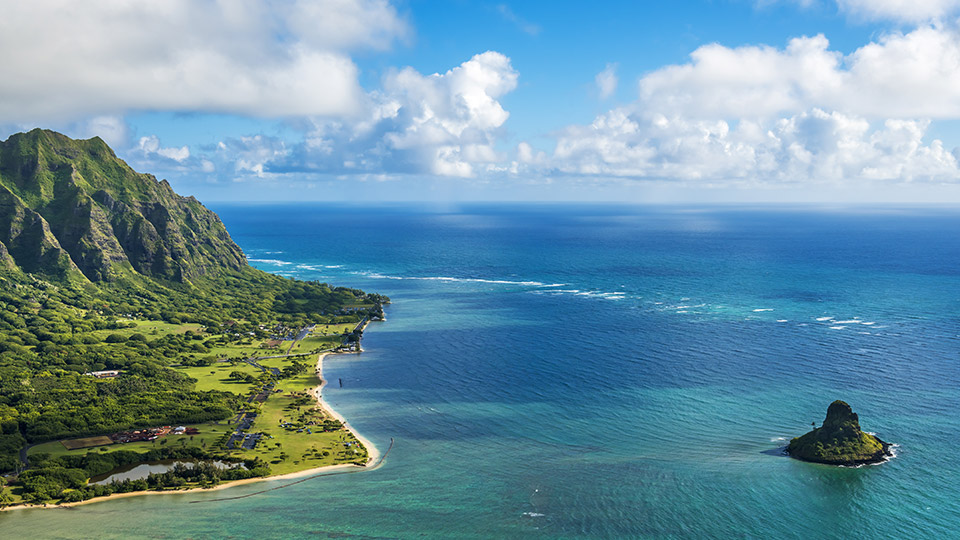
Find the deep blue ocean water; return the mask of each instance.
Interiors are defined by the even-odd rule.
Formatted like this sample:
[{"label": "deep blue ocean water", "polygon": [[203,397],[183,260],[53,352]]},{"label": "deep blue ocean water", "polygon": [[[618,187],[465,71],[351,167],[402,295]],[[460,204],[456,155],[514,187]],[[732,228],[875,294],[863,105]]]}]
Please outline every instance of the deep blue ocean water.
[{"label": "deep blue ocean water", "polygon": [[[949,209],[658,208],[548,205],[412,207],[212,205],[255,267],[300,279],[316,279],[389,295],[388,322],[368,327],[361,356],[341,356],[325,363],[326,378],[343,378],[344,388],[328,387],[325,398],[382,450],[396,441],[382,469],[319,479],[244,499],[215,501],[273,486],[268,482],[211,493],[122,499],[65,510],[28,510],[0,514],[0,537],[162,538],[945,538],[960,535],[960,477],[956,457],[960,426],[960,211]],[[778,448],[822,418],[834,398],[849,401],[866,429],[897,445],[897,458],[876,467],[836,468],[798,462],[780,455]]]}]

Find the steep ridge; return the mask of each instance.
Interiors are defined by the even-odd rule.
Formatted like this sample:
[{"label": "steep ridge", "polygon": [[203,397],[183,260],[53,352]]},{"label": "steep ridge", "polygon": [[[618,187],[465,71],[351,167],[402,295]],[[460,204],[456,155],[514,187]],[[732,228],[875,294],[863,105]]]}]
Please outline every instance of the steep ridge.
[{"label": "steep ridge", "polygon": [[139,275],[175,282],[185,282],[225,270],[239,270],[247,266],[245,256],[232,240],[218,217],[194,198],[178,196],[166,181],[158,181],[153,175],[136,173],[98,137],[87,140],[74,140],[53,131],[36,129],[27,133],[16,134],[0,144],[0,246],[0,265],[12,264],[24,271],[62,279],[101,282]]}]

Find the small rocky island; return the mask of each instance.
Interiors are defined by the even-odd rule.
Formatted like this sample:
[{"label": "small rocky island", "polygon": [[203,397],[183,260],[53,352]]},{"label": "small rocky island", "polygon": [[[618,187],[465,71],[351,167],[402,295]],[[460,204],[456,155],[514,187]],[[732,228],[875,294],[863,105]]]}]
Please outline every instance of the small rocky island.
[{"label": "small rocky island", "polygon": [[830,404],[823,425],[802,436],[792,439],[786,451],[792,457],[805,461],[834,465],[852,466],[884,462],[891,454],[890,445],[873,435],[861,431],[857,415],[846,402],[838,400]]}]

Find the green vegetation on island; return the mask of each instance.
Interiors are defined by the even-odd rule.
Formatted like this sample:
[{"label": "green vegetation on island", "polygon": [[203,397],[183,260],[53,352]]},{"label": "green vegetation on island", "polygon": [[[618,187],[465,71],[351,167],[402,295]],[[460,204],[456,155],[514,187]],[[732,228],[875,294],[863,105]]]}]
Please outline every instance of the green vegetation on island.
[{"label": "green vegetation on island", "polygon": [[[365,463],[367,452],[341,424],[326,415],[306,393],[319,383],[313,369],[319,351],[354,348],[366,321],[382,319],[386,297],[357,290],[283,278],[251,268],[217,216],[193,198],[177,196],[166,182],[133,171],[98,138],[78,142],[52,131],[36,130],[0,141],[0,473],[7,475],[0,487],[0,506],[16,502],[73,501],[114,492],[210,485],[252,475],[268,475],[338,463]],[[119,465],[162,459],[244,463],[246,468],[216,472],[197,464],[203,475],[181,468],[161,478],[104,487],[87,485],[87,479]],[[164,434],[149,440],[142,429],[184,425],[191,433],[159,430]],[[138,440],[124,443],[111,439],[136,431]]]},{"label": "green vegetation on island", "polygon": [[846,402],[836,400],[828,407],[827,414],[822,426],[813,430],[802,436],[792,439],[787,449],[788,455],[801,460],[825,464],[849,466],[883,462],[891,455],[889,445],[875,436],[861,431],[857,415]]}]

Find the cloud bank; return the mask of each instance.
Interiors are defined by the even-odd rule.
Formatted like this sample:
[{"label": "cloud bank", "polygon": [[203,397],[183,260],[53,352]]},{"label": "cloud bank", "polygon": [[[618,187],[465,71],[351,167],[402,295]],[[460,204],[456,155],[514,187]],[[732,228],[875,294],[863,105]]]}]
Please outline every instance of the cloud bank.
[{"label": "cloud bank", "polygon": [[167,0],[160,2],[36,0],[6,4],[0,22],[0,63],[0,118],[7,122],[61,120],[139,110],[194,111],[230,113],[263,117],[352,113],[360,108],[363,92],[357,81],[357,68],[347,54],[355,49],[382,49],[409,33],[406,23],[386,0],[282,0],[274,2],[263,0]]},{"label": "cloud bank", "polygon": [[822,35],[792,39],[783,50],[767,46],[726,47],[715,43],[701,47],[692,53],[690,63],[663,67],[639,79],[637,102],[602,114],[589,125],[570,126],[560,131],[553,154],[539,168],[561,174],[689,181],[796,182],[838,182],[857,179],[896,181],[955,181],[960,178],[955,151],[948,151],[940,140],[925,141],[931,119],[960,119],[960,33],[939,26],[925,25],[905,34],[892,32],[846,56],[830,49],[828,40]]},{"label": "cloud bank", "polygon": [[494,148],[499,131],[510,115],[497,100],[516,87],[518,76],[507,57],[497,52],[484,52],[441,74],[424,75],[411,68],[391,71],[383,79],[381,89],[368,95],[363,114],[349,121],[334,121],[324,118],[313,118],[304,142],[291,150],[287,156],[268,165],[269,170],[275,172],[324,172],[340,174],[424,173],[442,176],[471,177],[505,159]]}]

